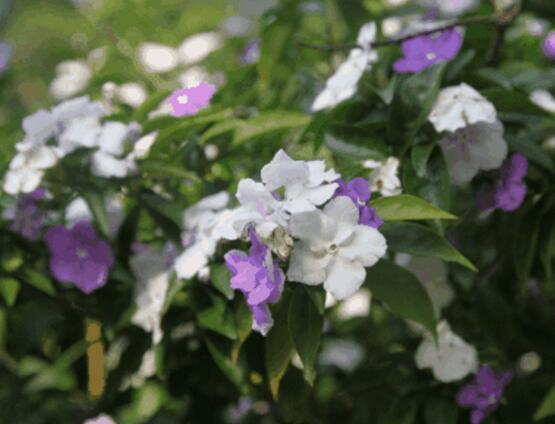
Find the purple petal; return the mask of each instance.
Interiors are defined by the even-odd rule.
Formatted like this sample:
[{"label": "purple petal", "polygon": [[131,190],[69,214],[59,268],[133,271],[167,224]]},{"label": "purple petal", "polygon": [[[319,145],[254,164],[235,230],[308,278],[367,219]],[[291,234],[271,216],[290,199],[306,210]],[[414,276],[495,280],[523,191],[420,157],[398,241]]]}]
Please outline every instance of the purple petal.
[{"label": "purple petal", "polygon": [[55,279],[61,282],[66,283],[70,283],[74,282],[76,278],[80,275],[81,271],[81,267],[80,262],[76,256],[72,258],[68,256],[60,255],[53,255],[50,260],[50,270]]},{"label": "purple petal", "polygon": [[476,405],[479,401],[481,395],[479,387],[475,384],[468,384],[461,389],[458,393],[456,397],[457,404],[461,407],[472,407]]},{"label": "purple petal", "polygon": [[100,262],[96,262],[90,259],[81,260],[81,269],[79,275],[76,275],[74,281],[76,286],[85,293],[88,294],[98,289],[106,284],[108,275],[108,266],[104,263]]},{"label": "purple petal", "polygon": [[359,224],[369,226],[373,228],[379,228],[384,222],[378,215],[374,209],[367,205],[359,208],[360,215],[359,220]]},{"label": "purple petal", "polygon": [[361,177],[357,177],[352,180],[348,183],[348,189],[355,193],[358,201],[366,203],[370,199],[371,195],[368,180]]},{"label": "purple petal", "polygon": [[250,306],[251,311],[253,315],[253,320],[252,329],[260,333],[265,336],[273,325],[273,320],[268,306],[264,304],[265,305]]},{"label": "purple petal", "polygon": [[55,254],[59,252],[65,252],[73,248],[73,240],[71,234],[69,230],[62,226],[56,226],[48,230],[45,236],[45,241],[51,253]]},{"label": "purple petal", "polygon": [[476,409],[471,412],[471,423],[474,424],[479,424],[487,417],[488,413],[479,409]]},{"label": "purple petal", "polygon": [[490,393],[496,390],[497,386],[497,380],[494,369],[489,365],[482,365],[479,369],[476,375],[476,381],[478,385],[483,393]]}]

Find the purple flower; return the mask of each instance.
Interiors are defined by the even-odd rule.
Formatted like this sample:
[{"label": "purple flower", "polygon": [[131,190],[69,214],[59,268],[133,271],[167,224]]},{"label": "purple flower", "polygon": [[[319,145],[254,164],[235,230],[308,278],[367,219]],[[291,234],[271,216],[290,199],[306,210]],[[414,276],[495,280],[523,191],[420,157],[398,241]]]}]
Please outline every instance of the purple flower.
[{"label": "purple flower", "polygon": [[73,283],[84,293],[88,294],[105,285],[110,268],[115,261],[109,244],[98,237],[90,222],[86,221],[80,221],[70,229],[60,226],[49,229],[45,237],[47,245],[51,253],[50,268],[52,275],[59,281],[65,283]]},{"label": "purple flower", "polygon": [[411,38],[403,42],[401,47],[404,57],[397,60],[394,64],[394,70],[398,73],[417,73],[437,63],[449,60],[455,57],[461,49],[463,38],[462,32],[454,28],[438,33]]},{"label": "purple flower", "polygon": [[528,168],[528,161],[521,153],[515,153],[504,161],[499,171],[499,175],[497,183],[492,191],[483,191],[478,194],[477,202],[480,210],[485,211],[496,209],[500,209],[509,212],[513,211],[519,208],[523,202],[527,192],[527,188],[524,179],[527,174]]},{"label": "purple flower", "polygon": [[181,89],[174,91],[170,97],[169,101],[173,110],[173,116],[178,117],[192,115],[194,115],[210,104],[210,101],[216,90],[216,86],[202,82],[199,83],[199,84],[193,87]]},{"label": "purple flower", "polygon": [[0,42],[0,75],[1,75],[7,70],[11,57],[13,50],[12,46],[9,44],[4,42]]},{"label": "purple flower", "polygon": [[257,63],[260,57],[260,43],[258,39],[253,39],[246,45],[244,50],[241,56],[241,62],[244,64],[250,64]]},{"label": "purple flower", "polygon": [[39,207],[40,201],[46,199],[46,193],[44,189],[39,188],[32,192],[27,194],[21,194],[18,199],[17,204],[15,208],[8,209],[4,212],[3,217],[8,220],[12,221],[10,228],[12,231],[31,241],[35,241],[40,238],[45,214]]},{"label": "purple flower", "polygon": [[514,374],[510,371],[506,371],[496,374],[492,367],[488,365],[482,365],[478,371],[474,381],[463,387],[458,393],[456,399],[459,407],[468,408],[472,408],[471,417],[471,424],[479,424],[498,407],[501,402],[505,387],[511,380]]},{"label": "purple flower", "polygon": [[543,50],[545,55],[548,59],[555,60],[555,31],[553,31],[549,33],[548,34],[544,40],[543,45]]},{"label": "purple flower", "polygon": [[339,185],[333,197],[344,196],[349,197],[357,207],[359,211],[359,224],[369,226],[373,228],[379,228],[384,222],[377,214],[373,208],[368,205],[371,196],[371,192],[369,188],[369,184],[367,180],[358,176],[348,183],[341,179],[340,179],[335,182]]},{"label": "purple flower", "polygon": [[253,315],[253,330],[257,331],[264,335],[272,328],[273,320],[268,305],[278,302],[282,292],[285,277],[277,259],[273,259],[270,250],[258,238],[253,228],[250,228],[250,235],[251,247],[248,255],[240,250],[232,250],[225,255],[225,262],[232,275],[231,282],[231,287],[242,292]]}]

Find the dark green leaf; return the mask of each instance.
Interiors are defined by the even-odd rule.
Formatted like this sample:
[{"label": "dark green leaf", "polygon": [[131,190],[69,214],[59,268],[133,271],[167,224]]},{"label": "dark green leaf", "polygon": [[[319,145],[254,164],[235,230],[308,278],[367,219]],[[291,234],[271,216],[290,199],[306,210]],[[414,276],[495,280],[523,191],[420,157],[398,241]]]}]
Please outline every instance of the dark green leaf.
[{"label": "dark green leaf", "polygon": [[534,420],[537,421],[541,420],[545,418],[550,417],[555,415],[555,386],[553,386],[544,398],[541,404],[537,410],[534,415]]},{"label": "dark green leaf", "polygon": [[82,195],[88,205],[90,210],[101,233],[105,237],[110,237],[110,226],[106,209],[105,204],[104,197],[101,193],[90,191],[82,193]]},{"label": "dark green leaf", "polygon": [[414,275],[405,269],[387,260],[382,259],[374,266],[367,269],[366,283],[372,293],[373,297],[382,301],[390,308],[392,312],[405,319],[418,322],[435,335],[436,329],[436,319],[431,301],[426,291],[423,286]]},{"label": "dark green leaf", "polygon": [[8,306],[13,306],[17,298],[20,288],[20,283],[16,279],[9,277],[0,278],[0,293],[3,297],[5,301]]},{"label": "dark green leaf", "polygon": [[320,337],[323,325],[323,317],[311,300],[307,292],[301,287],[297,285],[293,291],[288,320],[291,339],[296,350],[303,364],[305,377],[309,384],[313,384],[315,376],[314,367],[320,342]]},{"label": "dark green leaf", "polygon": [[221,264],[216,264],[211,267],[210,271],[210,275],[211,281],[213,286],[229,300],[232,300],[234,297],[234,291],[231,287],[231,275],[229,271],[225,265]]},{"label": "dark green leaf", "polygon": [[237,337],[237,331],[233,315],[227,307],[225,300],[218,296],[213,296],[213,302],[212,306],[199,312],[197,318],[199,326],[216,332],[230,339],[235,340]]}]

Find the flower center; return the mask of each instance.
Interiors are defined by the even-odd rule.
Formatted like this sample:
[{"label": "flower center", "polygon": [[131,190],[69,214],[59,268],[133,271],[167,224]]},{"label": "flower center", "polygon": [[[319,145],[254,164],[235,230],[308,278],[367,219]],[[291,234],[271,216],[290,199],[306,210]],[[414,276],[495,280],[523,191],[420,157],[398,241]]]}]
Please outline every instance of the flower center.
[{"label": "flower center", "polygon": [[425,57],[427,58],[425,59],[432,61],[430,60],[434,60],[437,56],[438,55],[434,52],[430,52],[428,53],[427,53]]},{"label": "flower center", "polygon": [[497,403],[497,397],[494,395],[490,395],[488,398],[488,403],[491,405],[493,405]]},{"label": "flower center", "polygon": [[189,99],[187,95],[183,94],[177,98],[177,102],[182,105],[184,105],[188,103]]},{"label": "flower center", "polygon": [[80,248],[79,247],[76,251],[76,254],[78,258],[86,258],[88,257],[88,253],[86,249]]},{"label": "flower center", "polygon": [[332,254],[336,253],[338,248],[337,244],[333,243],[329,245],[327,249],[328,253]]}]

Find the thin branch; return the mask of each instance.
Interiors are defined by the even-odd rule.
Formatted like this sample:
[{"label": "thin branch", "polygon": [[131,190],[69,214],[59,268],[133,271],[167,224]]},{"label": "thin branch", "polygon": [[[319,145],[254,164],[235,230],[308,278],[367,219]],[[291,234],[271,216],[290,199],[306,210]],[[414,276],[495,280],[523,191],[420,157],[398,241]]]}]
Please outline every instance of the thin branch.
[{"label": "thin branch", "polygon": [[[369,48],[379,48],[399,44],[410,39],[417,37],[430,35],[460,26],[485,25],[498,25],[499,22],[497,17],[492,16],[473,17],[458,20],[436,28],[410,34],[402,37],[379,41],[370,44]],[[355,43],[331,45],[322,45],[314,44],[302,41],[298,41],[297,46],[309,48],[325,51],[331,51],[348,50],[356,48],[363,48],[366,46],[361,46]]]}]

